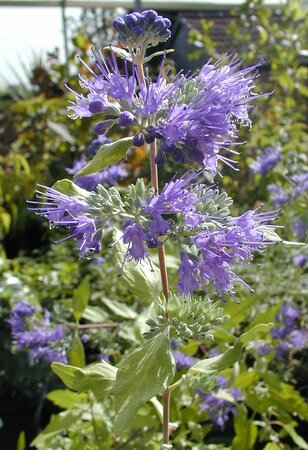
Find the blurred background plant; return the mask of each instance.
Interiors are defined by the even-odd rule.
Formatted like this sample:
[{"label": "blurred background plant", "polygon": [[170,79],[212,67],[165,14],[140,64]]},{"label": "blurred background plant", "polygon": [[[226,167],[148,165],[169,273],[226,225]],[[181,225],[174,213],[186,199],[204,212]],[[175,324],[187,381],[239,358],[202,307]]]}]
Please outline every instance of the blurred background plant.
[{"label": "blurred background plant", "polygon": [[[0,126],[1,130],[0,225],[1,250],[0,313],[1,328],[0,413],[2,420],[1,438],[8,450],[28,448],[33,438],[36,449],[117,449],[160,448],[159,422],[160,412],[155,400],[140,409],[133,425],[120,443],[114,440],[110,398],[102,398],[99,393],[77,389],[77,394],[66,388],[51,372],[48,359],[31,360],[25,350],[19,351],[12,338],[8,320],[17,304],[23,301],[36,308],[36,314],[49,318],[44,326],[63,326],[68,343],[59,349],[72,364],[80,367],[102,359],[117,365],[125,351],[141,343],[145,319],[151,315],[147,305],[146,282],[131,265],[125,281],[117,277],[119,269],[110,262],[108,244],[112,243],[112,234],[107,234],[101,255],[92,261],[79,260],[71,242],[63,242],[56,246],[50,241],[62,236],[55,230],[49,233],[45,223],[27,210],[26,200],[33,198],[36,181],[50,186],[60,177],[70,177],[67,172],[81,156],[87,158],[94,139],[92,119],[71,121],[65,113],[69,95],[64,87],[65,81],[74,89],[79,65],[76,61],[76,53],[88,62],[91,45],[102,46],[113,39],[111,28],[114,11],[87,10],[78,22],[68,22],[71,36],[68,79],[66,65],[59,63],[57,52],[36,61],[28,74],[29,82],[26,86],[10,87],[1,94]],[[266,256],[258,257],[253,265],[243,268],[245,278],[255,289],[254,295],[239,289],[239,304],[228,302],[223,311],[231,320],[215,328],[215,342],[205,345],[191,340],[188,345],[173,342],[178,377],[188,369],[196,357],[206,357],[226,348],[234,342],[234,336],[263,321],[275,323],[271,333],[264,339],[258,338],[246,348],[240,364],[226,371],[219,380],[208,379],[208,387],[216,385],[214,393],[191,391],[183,387],[174,392],[172,403],[174,449],[219,450],[288,450],[308,448],[304,435],[308,409],[304,399],[307,395],[307,351],[306,310],[308,254],[307,246],[273,246]],[[254,63],[262,57],[265,61],[258,80],[259,91],[275,93],[259,101],[253,113],[253,129],[243,133],[238,174],[225,169],[222,184],[236,200],[234,208],[241,212],[244,208],[256,206],[259,200],[282,207],[281,222],[285,227],[282,233],[286,240],[306,242],[308,226],[307,205],[308,175],[306,123],[307,69],[301,59],[307,37],[307,17],[298,1],[287,2],[275,10],[264,7],[261,1],[248,1],[235,11],[228,27],[229,40],[224,49],[210,37],[214,25],[205,19],[190,34],[190,41],[199,45],[190,57],[203,59],[214,54],[214,61],[222,53],[235,51],[246,64]],[[138,175],[145,175],[145,151],[141,148],[130,155],[126,165],[127,175],[122,182],[123,188]],[[178,262],[169,243],[167,260],[171,283],[175,283]],[[125,290],[127,278],[130,282],[130,291]],[[178,167],[169,167],[170,175]],[[258,31],[251,39],[251,29]],[[48,426],[50,414],[55,414]]]}]

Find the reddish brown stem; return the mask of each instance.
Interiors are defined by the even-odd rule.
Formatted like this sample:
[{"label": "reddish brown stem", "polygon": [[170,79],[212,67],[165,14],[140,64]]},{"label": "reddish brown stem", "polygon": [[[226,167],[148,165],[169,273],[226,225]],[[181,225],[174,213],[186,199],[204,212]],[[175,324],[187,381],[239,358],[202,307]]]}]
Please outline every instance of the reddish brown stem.
[{"label": "reddish brown stem", "polygon": [[[170,405],[170,398],[171,392],[168,387],[162,395],[163,411],[163,444],[169,444],[169,439]],[[168,285],[168,278],[166,266],[166,262],[164,246],[158,247],[159,266],[160,270],[162,285],[162,289],[166,302],[168,303],[169,288]],[[155,160],[156,158],[156,141],[150,144],[150,156],[151,178],[151,182],[153,187],[155,191],[155,195],[159,195],[158,174],[157,165]],[[142,65],[138,65],[138,71],[140,82],[145,85],[145,81],[143,67]],[[167,307],[166,318],[169,318]]]},{"label": "reddish brown stem", "polygon": [[118,323],[114,323],[110,322],[112,323],[106,323],[98,324],[100,323],[88,324],[80,324],[76,327],[79,329],[96,328],[115,328],[119,326],[119,324]]}]

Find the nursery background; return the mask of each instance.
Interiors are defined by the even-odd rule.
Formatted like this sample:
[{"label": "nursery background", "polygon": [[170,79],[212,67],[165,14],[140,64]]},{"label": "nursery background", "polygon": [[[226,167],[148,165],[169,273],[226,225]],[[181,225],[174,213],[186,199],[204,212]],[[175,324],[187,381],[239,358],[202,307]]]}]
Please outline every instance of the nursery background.
[{"label": "nursery background", "polygon": [[[73,240],[30,209],[38,184],[51,187],[61,178],[71,179],[92,158],[103,144],[125,137],[123,128],[117,125],[105,135],[97,136],[92,129],[97,121],[92,117],[73,120],[67,116],[67,107],[74,98],[66,86],[79,92],[78,73],[87,76],[79,57],[91,66],[91,47],[98,49],[116,44],[117,34],[111,23],[126,10],[94,7],[72,12],[62,9],[65,44],[60,51],[56,45],[25,60],[21,54],[19,64],[8,62],[1,81],[0,124],[0,272],[0,398],[0,448],[5,450],[42,449],[161,449],[160,404],[155,399],[140,406],[136,417],[120,438],[114,435],[113,397],[100,392],[99,376],[91,371],[91,364],[104,361],[117,368],[124,356],[144,343],[145,322],[152,314],[153,286],[159,289],[159,278],[156,271],[148,273],[130,261],[122,268],[125,246],[117,245],[118,256],[114,262],[114,231],[110,228],[103,234],[101,251],[91,257],[80,255]],[[147,1],[146,7],[155,8],[171,21],[172,38],[158,45],[153,51],[167,50],[164,68],[171,67],[165,77],[172,80],[179,71],[195,73],[212,57],[213,64],[221,58],[239,57],[243,68],[259,63],[256,92],[266,94],[255,101],[251,113],[252,127],[241,127],[239,134],[238,172],[226,165],[220,167],[219,189],[233,198],[232,212],[238,216],[263,204],[267,210],[281,209],[278,234],[285,241],[271,246],[236,271],[254,291],[238,283],[235,297],[222,304],[224,319],[215,323],[207,340],[189,339],[185,342],[173,341],[172,352],[176,367],[175,381],[180,379],[199,359],[212,357],[229,349],[241,334],[262,323],[274,324],[268,333],[260,333],[246,345],[238,362],[222,371],[215,379],[209,376],[192,389],[183,383],[171,396],[171,445],[177,450],[283,450],[308,449],[305,432],[308,416],[307,395],[307,342],[308,248],[306,244],[308,231],[307,195],[308,187],[307,113],[308,18],[306,4],[296,0],[276,3],[254,0],[241,3],[184,5],[162,10]],[[115,185],[123,196],[139,177],[150,183],[149,156],[145,144],[130,147],[126,159],[92,176],[79,178],[79,186],[95,191],[99,183],[107,188]],[[166,261],[170,284],[175,286],[178,279],[179,256],[171,239],[166,245]],[[58,377],[50,367],[53,360],[79,368],[81,386],[67,376]],[[13,327],[30,318],[39,338],[17,342]],[[168,161],[161,175],[161,183],[169,181],[175,173],[182,175],[191,165]],[[155,78],[160,72],[159,61],[154,57],[149,63],[149,76]],[[149,376],[155,379],[155,363]],[[138,368],[129,375],[138,377]]]}]

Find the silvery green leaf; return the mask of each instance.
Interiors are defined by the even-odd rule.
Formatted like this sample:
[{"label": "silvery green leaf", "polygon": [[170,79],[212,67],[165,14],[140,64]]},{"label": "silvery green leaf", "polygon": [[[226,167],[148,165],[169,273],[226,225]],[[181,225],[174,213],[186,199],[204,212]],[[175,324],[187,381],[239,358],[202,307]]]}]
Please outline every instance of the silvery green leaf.
[{"label": "silvery green leaf", "polygon": [[147,57],[144,58],[144,63],[146,63],[153,59],[154,57],[163,55],[167,54],[172,53],[176,50],[173,49],[167,49],[169,50],[159,51],[152,54]]},{"label": "silvery green leaf", "polygon": [[53,185],[53,189],[54,189],[66,195],[71,196],[77,197],[81,199],[85,199],[90,196],[90,192],[86,190],[81,188],[71,181],[71,180],[67,179],[63,179],[58,181]]},{"label": "silvery green leaf", "polygon": [[115,432],[118,437],[132,424],[140,406],[149,401],[157,395],[161,395],[165,389],[169,386],[174,376],[175,370],[175,366],[170,347],[170,341],[165,335],[161,334],[144,343],[123,359],[117,373],[116,379],[111,392],[115,397],[115,409],[116,413],[115,422]]},{"label": "silvery green leaf", "polygon": [[267,239],[266,240],[273,242],[282,242],[282,240],[276,233],[273,228],[270,228],[265,225],[266,226],[260,226],[258,227],[258,231],[262,232],[263,236]]},{"label": "silvery green leaf", "polygon": [[125,50],[124,49],[112,46],[107,46],[102,49],[105,51],[111,51],[117,56],[130,62],[132,62],[132,58],[130,53]]},{"label": "silvery green leaf", "polygon": [[305,246],[308,244],[301,242],[297,242],[282,240],[281,242],[284,244],[288,245],[299,246]]}]

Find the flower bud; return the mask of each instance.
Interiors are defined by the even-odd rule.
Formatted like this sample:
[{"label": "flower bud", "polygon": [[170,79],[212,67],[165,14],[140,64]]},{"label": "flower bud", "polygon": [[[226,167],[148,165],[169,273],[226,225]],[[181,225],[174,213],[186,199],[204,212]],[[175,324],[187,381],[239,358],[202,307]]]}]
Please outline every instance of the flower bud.
[{"label": "flower bud", "polygon": [[113,21],[113,26],[116,31],[120,33],[121,33],[125,32],[125,28],[126,29],[124,20],[122,18],[118,18]]},{"label": "flower bud", "polygon": [[122,127],[127,127],[131,125],[132,125],[135,120],[135,118],[133,114],[128,111],[124,111],[120,114],[119,119],[119,125]]},{"label": "flower bud", "polygon": [[134,146],[138,147],[142,147],[140,146],[144,145],[144,138],[142,134],[140,133],[136,135],[135,135],[132,142]]},{"label": "flower bud", "polygon": [[94,114],[102,112],[104,108],[104,106],[102,102],[98,100],[93,100],[95,101],[91,101],[89,105],[89,111]]}]

